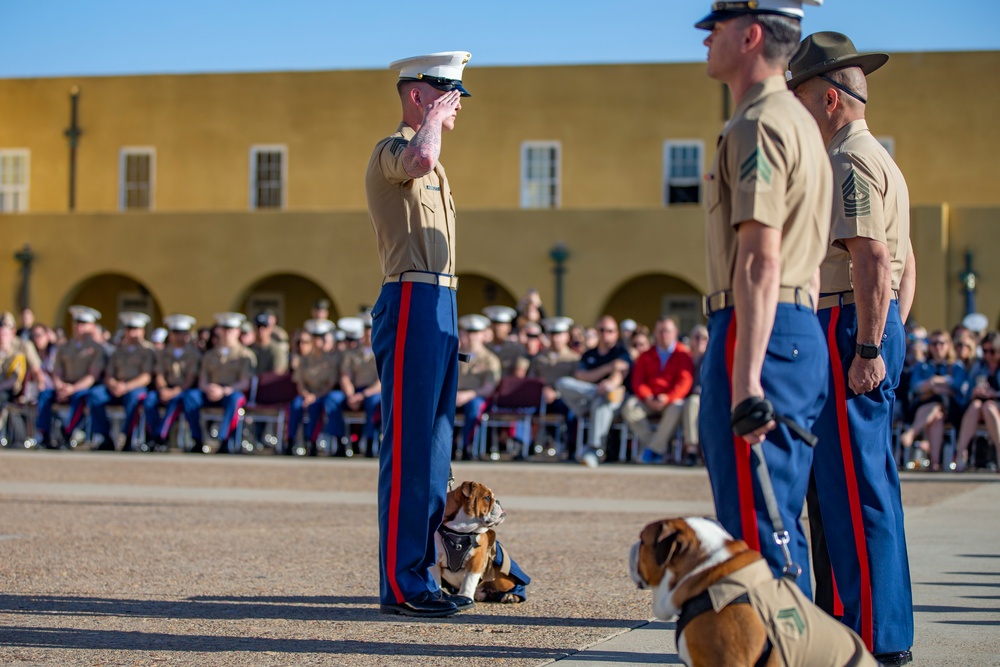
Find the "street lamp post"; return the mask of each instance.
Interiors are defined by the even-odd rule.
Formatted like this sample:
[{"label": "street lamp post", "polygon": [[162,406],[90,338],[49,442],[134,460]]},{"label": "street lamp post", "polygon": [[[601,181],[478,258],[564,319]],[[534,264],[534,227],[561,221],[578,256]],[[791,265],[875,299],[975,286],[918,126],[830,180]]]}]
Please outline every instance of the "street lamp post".
[{"label": "street lamp post", "polygon": [[965,271],[959,275],[962,283],[965,297],[965,316],[976,312],[976,303],[975,299],[977,286],[977,276],[973,269],[972,263],[973,259],[971,251],[967,250],[965,254]]},{"label": "street lamp post", "polygon": [[30,306],[30,279],[32,264],[35,256],[29,245],[25,243],[25,246],[14,254],[15,259],[20,263],[21,277],[21,287],[19,297],[19,306],[22,311]]},{"label": "street lamp post", "polygon": [[555,312],[556,316],[563,316],[563,308],[564,275],[566,271],[565,263],[569,256],[569,252],[564,242],[560,241],[549,250],[549,257],[554,261],[555,265],[553,269],[555,276]]},{"label": "street lamp post", "polygon": [[68,206],[70,213],[75,210],[76,157],[79,140],[83,133],[82,129],[78,126],[78,103],[80,92],[80,87],[73,85],[70,90],[71,111],[70,118],[70,125],[64,132],[68,142],[69,148],[69,197]]}]

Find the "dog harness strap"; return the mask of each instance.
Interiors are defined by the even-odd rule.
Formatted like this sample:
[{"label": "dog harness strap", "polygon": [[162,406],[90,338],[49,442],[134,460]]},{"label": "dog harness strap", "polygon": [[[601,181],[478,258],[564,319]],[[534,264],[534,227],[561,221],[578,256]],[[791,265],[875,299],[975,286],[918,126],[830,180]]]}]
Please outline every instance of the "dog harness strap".
[{"label": "dog harness strap", "polygon": [[472,533],[461,533],[453,531],[442,526],[437,530],[441,536],[447,560],[448,570],[454,572],[461,571],[477,543],[478,534]]},{"label": "dog harness strap", "polygon": [[[707,589],[700,594],[689,599],[683,604],[678,618],[675,625],[675,642],[678,648],[681,634],[688,624],[697,617],[704,613],[714,610],[713,601]],[[725,604],[726,607],[733,604],[751,604],[750,598],[746,592]],[[769,654],[767,645],[764,650]]]},{"label": "dog harness strap", "polygon": [[765,644],[761,654],[757,661],[755,662],[754,667],[765,667],[771,655],[773,647],[769,637],[765,637]]}]

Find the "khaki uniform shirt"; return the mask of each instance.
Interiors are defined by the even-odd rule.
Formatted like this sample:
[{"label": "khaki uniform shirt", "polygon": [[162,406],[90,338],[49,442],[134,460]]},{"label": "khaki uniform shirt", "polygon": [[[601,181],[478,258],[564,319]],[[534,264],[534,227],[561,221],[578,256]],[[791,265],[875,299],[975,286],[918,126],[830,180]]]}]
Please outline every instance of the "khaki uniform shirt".
[{"label": "khaki uniform shirt", "polygon": [[133,380],[144,373],[152,374],[154,369],[156,352],[152,345],[145,340],[140,343],[133,345],[121,345],[111,355],[106,370],[106,375],[111,378],[125,382]]},{"label": "khaki uniform shirt", "polygon": [[414,270],[448,274],[455,274],[454,238],[455,234],[455,208],[449,183],[440,161],[431,173],[419,179],[412,179],[403,169],[402,154],[416,131],[402,123],[396,132],[382,140],[374,148],[366,174],[366,192],[370,219],[376,235],[383,274],[387,276]]},{"label": "khaki uniform shirt", "polygon": [[786,578],[776,579],[765,561],[760,560],[731,574],[707,588],[716,613],[742,594],[747,593],[751,604],[763,621],[774,649],[780,653],[783,665],[808,667],[819,664],[832,665],[852,665],[877,667],[877,663],[856,633],[818,608],[809,601],[794,582]]},{"label": "khaki uniform shirt", "polygon": [[242,345],[238,345],[233,348],[217,347],[205,353],[202,360],[200,375],[200,382],[217,384],[224,387],[235,385],[252,377],[256,363],[256,357],[250,349]]},{"label": "khaki uniform shirt", "polygon": [[104,347],[88,337],[82,340],[72,339],[57,350],[54,363],[54,374],[67,383],[74,384],[89,374],[97,381],[105,368],[106,358]]},{"label": "khaki uniform shirt", "polygon": [[481,352],[473,353],[471,361],[467,363],[459,363],[458,390],[474,390],[478,392],[489,384],[496,384],[500,380],[502,373],[501,363],[499,357],[489,350],[484,348]]},{"label": "khaki uniform shirt", "polygon": [[870,132],[864,120],[856,120],[843,127],[832,139],[828,148],[833,169],[834,187],[831,244],[821,268],[821,293],[840,292],[853,290],[851,255],[842,241],[858,237],[871,239],[888,245],[891,257],[892,289],[898,289],[906,260],[911,248],[909,234],[909,196],[905,179],[889,154]]},{"label": "khaki uniform shirt", "polygon": [[155,369],[156,374],[163,376],[168,387],[177,387],[190,388],[198,377],[202,352],[195,346],[189,343],[182,348],[173,348],[169,347],[158,351]]},{"label": "khaki uniform shirt", "polygon": [[560,352],[552,351],[542,352],[533,358],[527,376],[540,378],[549,386],[554,386],[559,378],[570,376],[579,368],[580,354],[567,349]]},{"label": "khaki uniform shirt", "polygon": [[284,373],[288,371],[289,363],[289,345],[280,341],[272,335],[272,341],[267,345],[254,344],[251,348],[257,359],[256,373],[259,374],[267,372]]},{"label": "khaki uniform shirt", "polygon": [[723,129],[712,166],[706,177],[706,200],[707,214],[706,237],[709,291],[731,290],[738,245],[737,226],[751,219],[782,232],[780,285],[808,289],[816,271],[827,251],[830,232],[831,168],[816,122],[788,89],[784,78],[770,77],[750,88]]},{"label": "khaki uniform shirt", "polygon": [[527,356],[527,349],[520,343],[513,340],[505,340],[498,344],[493,344],[488,347],[498,356],[501,362],[502,372],[503,375],[510,375],[518,359]]},{"label": "khaki uniform shirt", "polygon": [[356,389],[366,388],[378,382],[377,364],[372,349],[359,347],[348,352],[342,361],[341,372],[347,375]]},{"label": "khaki uniform shirt", "polygon": [[310,354],[301,356],[297,367],[293,374],[293,380],[302,388],[311,393],[319,395],[328,393],[338,384],[340,371],[340,354],[336,352],[327,352],[320,355]]}]

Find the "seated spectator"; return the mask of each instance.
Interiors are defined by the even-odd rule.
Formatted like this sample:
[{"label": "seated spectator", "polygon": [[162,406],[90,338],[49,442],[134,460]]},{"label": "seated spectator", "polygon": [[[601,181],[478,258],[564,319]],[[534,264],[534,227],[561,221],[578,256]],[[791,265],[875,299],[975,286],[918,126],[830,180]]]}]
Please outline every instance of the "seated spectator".
[{"label": "seated spectator", "polygon": [[955,470],[960,472],[965,470],[969,463],[969,446],[980,424],[984,425],[991,443],[996,451],[1000,454],[1000,389],[1000,333],[992,331],[985,334],[982,341],[983,358],[975,364],[969,375],[969,398],[968,405],[962,418],[956,444],[955,461]]},{"label": "seated spectator", "polygon": [[[29,378],[38,376],[41,366],[41,362],[35,349],[31,342],[17,336],[13,314],[4,311],[0,316],[0,410],[4,410],[9,404],[17,400],[24,388]],[[13,442],[24,442],[26,437],[25,426],[20,418],[16,420],[9,416],[13,432]]]},{"label": "seated spectator", "polygon": [[978,353],[979,344],[977,336],[969,330],[963,327],[955,327],[957,335],[953,335],[952,339],[954,342],[956,357],[956,361],[961,365],[968,375],[979,360]]},{"label": "seated spectator", "polygon": [[38,400],[38,411],[36,425],[39,435],[39,445],[46,447],[58,447],[51,441],[52,419],[52,409],[55,404],[70,403],[69,417],[62,426],[64,440],[68,442],[82,418],[87,398],[94,385],[98,382],[105,368],[106,356],[102,337],[100,342],[95,339],[97,332],[96,322],[101,318],[100,312],[86,306],[74,305],[69,308],[73,321],[73,339],[60,346],[56,354],[53,372],[53,388],[40,393]]},{"label": "seated spectator", "polygon": [[683,443],[683,452],[682,465],[692,466],[698,463],[700,453],[700,440],[698,428],[698,417],[700,409],[701,381],[701,364],[708,345],[709,335],[707,328],[703,325],[699,324],[692,329],[689,335],[689,345],[694,366],[692,389],[685,401],[682,421]]},{"label": "seated spectator", "polygon": [[561,378],[572,376],[579,366],[580,355],[570,347],[570,332],[574,325],[573,320],[567,317],[557,317],[544,320],[543,324],[549,337],[549,348],[541,351],[531,359],[527,375],[544,381],[543,395],[548,413],[563,415],[566,419],[570,436],[567,443],[567,451],[571,459],[575,458],[575,439],[571,436],[575,430],[575,417],[561,398],[556,386]]},{"label": "seated spectator", "polygon": [[634,334],[638,329],[638,325],[636,321],[627,317],[619,323],[619,339],[624,346],[628,349],[631,349],[632,345],[632,338]]},{"label": "seated spectator", "polygon": [[277,321],[276,315],[268,310],[258,314],[255,318],[255,340],[250,347],[257,359],[256,373],[259,375],[265,373],[272,373],[283,374],[288,372],[289,366],[289,347],[287,343],[280,340],[275,336]]},{"label": "seated spectator", "polygon": [[55,343],[55,332],[44,325],[37,323],[31,327],[29,340],[33,345],[38,355],[40,362],[40,368],[34,376],[29,375],[26,379],[19,401],[25,404],[31,404],[36,403],[41,392],[54,388],[53,379],[53,372],[57,347]]},{"label": "seated spectator", "polygon": [[150,335],[150,342],[153,346],[154,350],[158,351],[163,350],[166,346],[167,338],[169,337],[169,333],[167,329],[163,327],[155,328]]},{"label": "seated spectator", "polygon": [[36,323],[34,314],[32,308],[23,308],[21,312],[21,326],[16,333],[17,337],[30,341],[30,332]]},{"label": "seated spectator", "polygon": [[[184,392],[194,388],[198,382],[202,352],[191,338],[191,331],[195,323],[195,318],[182,314],[174,314],[163,319],[168,333],[167,346],[155,353],[153,389],[149,391],[143,404],[147,431],[154,446],[161,446],[166,444],[171,429],[183,409],[182,397]],[[164,405],[165,411],[161,417],[159,407]]]},{"label": "seated spectator", "polygon": [[294,373],[302,356],[312,351],[313,339],[310,333],[302,329],[298,329],[290,336],[291,344],[289,367],[290,371]]},{"label": "seated spectator", "polygon": [[597,326],[600,337],[598,344],[583,355],[578,369],[572,377],[564,377],[557,382],[556,386],[566,404],[578,417],[589,417],[591,421],[587,445],[583,451],[576,452],[577,460],[584,465],[594,468],[600,464],[598,451],[606,448],[607,437],[616,413],[622,405],[625,395],[625,381],[631,369],[632,361],[628,351],[620,341],[617,322],[611,316],[603,316]]},{"label": "seated spectator", "polygon": [[528,290],[518,303],[516,309],[517,314],[516,323],[518,328],[529,321],[540,325],[545,318],[545,314],[540,295],[537,289],[533,288]]},{"label": "seated spectator", "polygon": [[133,432],[138,422],[140,408],[146,398],[148,388],[153,379],[155,352],[151,344],[145,340],[145,328],[151,320],[147,314],[135,312],[123,312],[118,316],[124,328],[124,334],[120,344],[110,357],[106,367],[104,381],[94,386],[87,399],[94,439],[99,443],[97,449],[114,451],[116,447],[110,433],[110,426],[106,412],[107,405],[122,405],[125,409],[125,419],[122,427],[125,437],[123,451],[132,451]]},{"label": "seated spectator", "polygon": [[931,471],[941,470],[941,453],[946,422],[959,424],[964,406],[962,389],[965,379],[965,372],[962,366],[955,361],[955,355],[950,336],[947,331],[937,330],[932,333],[929,340],[929,359],[915,367],[910,378],[910,402],[914,415],[910,426],[901,433],[900,440],[903,447],[909,450],[918,434],[924,433],[929,444],[920,446],[929,455]]},{"label": "seated spectator", "polygon": [[202,359],[198,386],[183,393],[182,401],[186,418],[190,426],[194,453],[204,453],[204,439],[200,422],[202,406],[219,406],[223,408],[223,415],[218,432],[220,446],[216,453],[225,454],[242,444],[233,441],[238,420],[238,410],[244,406],[256,364],[256,358],[252,351],[240,343],[241,327],[246,317],[240,313],[225,312],[215,314],[219,339],[218,344],[206,353]]},{"label": "seated spectator", "polygon": [[[654,330],[655,346],[645,351],[636,359],[631,378],[633,396],[629,397],[622,407],[622,418],[637,437],[643,447],[640,462],[648,464],[665,461],[669,441],[676,431],[682,415],[684,402],[693,384],[693,361],[688,347],[679,341],[676,320],[667,316],[657,321]],[[650,416],[659,417],[659,422],[655,430],[649,420]]]},{"label": "seated spectator", "polygon": [[456,398],[456,411],[460,410],[464,417],[461,445],[461,449],[455,452],[455,456],[467,460],[472,458],[472,444],[481,417],[500,380],[502,371],[500,358],[485,346],[485,331],[490,325],[490,320],[480,314],[463,315],[458,321],[459,335],[459,350],[471,355],[471,361],[459,364],[458,384]]},{"label": "seated spectator", "polygon": [[517,311],[506,306],[494,305],[483,309],[482,313],[488,318],[491,323],[493,338],[492,342],[486,344],[487,348],[501,360],[502,375],[506,376],[512,374],[514,366],[518,358],[524,356],[526,352],[523,345],[513,336],[513,324],[517,316]]},{"label": "seated spectator", "polygon": [[587,333],[585,328],[577,324],[573,324],[570,329],[570,340],[569,347],[575,352],[582,355],[588,349],[587,342]]},{"label": "seated spectator", "polygon": [[344,432],[342,416],[333,419],[333,414],[345,400],[342,392],[336,390],[340,373],[340,353],[336,351],[326,351],[325,336],[337,326],[329,320],[310,319],[303,326],[310,339],[300,339],[300,355],[293,377],[298,393],[290,405],[287,438],[283,452],[286,456],[294,454],[298,428],[305,418],[303,429],[308,456],[318,455],[317,442],[322,432],[324,416],[326,420],[326,430],[333,453],[338,453]]},{"label": "seated spectator", "polygon": [[[373,457],[379,435],[376,422],[381,404],[381,387],[371,341],[372,321],[370,313],[365,313],[357,319],[360,326],[358,346],[345,352],[340,365],[340,389],[345,397],[345,407],[352,411],[365,411],[365,422],[358,448],[363,449],[367,457]],[[337,324],[344,329],[343,319]],[[343,420],[342,413],[334,417]]]},{"label": "seated spectator", "polygon": [[653,344],[647,327],[640,325],[631,335],[629,350],[634,361],[645,352],[651,348]]}]

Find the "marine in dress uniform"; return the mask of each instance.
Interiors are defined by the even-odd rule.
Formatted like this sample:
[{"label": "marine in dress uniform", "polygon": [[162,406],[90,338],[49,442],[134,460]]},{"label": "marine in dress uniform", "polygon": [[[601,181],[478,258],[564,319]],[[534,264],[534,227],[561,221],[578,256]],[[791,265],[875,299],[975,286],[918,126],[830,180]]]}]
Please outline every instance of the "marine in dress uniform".
[{"label": "marine in dress uniform", "polygon": [[283,452],[289,455],[295,453],[295,442],[299,425],[306,416],[303,428],[308,456],[318,455],[317,442],[323,432],[324,418],[331,448],[337,444],[343,432],[334,433],[336,427],[334,423],[338,418],[333,415],[339,404],[343,402],[343,394],[335,390],[337,386],[341,352],[326,352],[323,342],[326,335],[336,327],[332,321],[312,319],[304,323],[304,329],[314,338],[310,353],[301,357],[292,377],[299,394],[293,399],[289,409],[288,440]]},{"label": "marine in dress uniform", "polygon": [[125,421],[123,427],[125,435],[124,451],[132,451],[132,437],[139,420],[140,408],[146,398],[149,385],[152,381],[155,362],[155,352],[152,344],[145,340],[144,331],[150,320],[147,314],[135,312],[123,312],[118,317],[124,329],[124,336],[120,344],[110,357],[105,372],[104,382],[94,386],[87,399],[94,436],[101,438],[97,449],[114,450],[115,446],[110,434],[110,428],[106,412],[106,405],[122,405],[125,409]]},{"label": "marine in dress uniform", "polygon": [[106,362],[105,348],[94,337],[97,331],[96,322],[102,317],[99,311],[85,306],[75,305],[69,308],[74,324],[73,338],[57,350],[54,362],[53,375],[54,388],[40,392],[36,423],[42,447],[55,447],[51,440],[52,414],[53,403],[70,403],[69,417],[63,425],[64,440],[68,442],[73,432],[81,422],[88,395],[103,373]]},{"label": "marine in dress uniform", "polygon": [[501,361],[503,377],[512,375],[518,359],[527,355],[527,349],[518,341],[510,338],[513,325],[517,317],[517,312],[514,308],[498,305],[493,305],[483,308],[482,313],[492,322],[493,338],[488,347]]},{"label": "marine in dress uniform", "polygon": [[220,446],[216,453],[237,452],[239,443],[233,442],[240,411],[245,404],[256,362],[254,353],[239,342],[241,327],[246,317],[240,313],[224,312],[215,314],[216,324],[221,330],[220,344],[206,352],[202,359],[198,386],[182,393],[182,402],[185,416],[189,423],[194,444],[193,453],[203,453],[204,440],[200,422],[200,412],[203,406],[222,406],[224,413],[218,432]]},{"label": "marine in dress uniform", "polygon": [[289,367],[289,347],[287,341],[280,340],[276,334],[276,326],[272,320],[274,316],[267,312],[262,312],[255,317],[256,333],[256,342],[250,347],[257,359],[256,374],[269,373],[283,374],[287,372]]},{"label": "marine in dress uniform", "polygon": [[[365,177],[369,215],[376,237],[384,281],[373,311],[372,343],[381,378],[384,434],[379,453],[380,602],[383,613],[436,617],[457,613],[459,605],[443,596],[429,569],[435,564],[434,534],[442,520],[448,482],[458,368],[455,259],[455,207],[447,176],[440,162],[442,131],[453,129],[462,96],[469,96],[461,81],[462,72],[471,55],[465,52],[448,52],[395,61],[389,68],[400,71],[398,83],[403,119],[397,130],[376,144]],[[463,608],[473,605],[471,600],[458,599]]]},{"label": "marine in dress uniform", "polygon": [[491,323],[486,317],[477,314],[465,315],[459,319],[460,342],[459,349],[471,355],[470,362],[460,365],[456,398],[456,408],[462,411],[464,419],[461,441],[461,451],[455,454],[461,454],[461,458],[467,460],[472,458],[473,450],[472,443],[479,426],[483,414],[489,406],[489,400],[496,389],[502,374],[501,359],[485,346],[485,332]]},{"label": "marine in dress uniform", "polygon": [[[816,119],[829,152],[834,178],[831,243],[821,270],[819,317],[829,344],[830,385],[828,398],[813,431],[819,438],[814,465],[817,505],[810,504],[810,518],[822,516],[822,532],[837,586],[832,587],[828,610],[859,634],[876,657],[890,665],[908,662],[914,633],[911,589],[899,481],[892,448],[892,417],[896,392],[905,357],[905,318],[911,304],[915,279],[909,235],[909,197],[904,177],[887,152],[869,131],[864,118],[868,94],[865,77],[883,65],[890,56],[878,53],[859,54],[847,35],[824,31],[805,38],[791,61],[788,85]],[[817,594],[830,579],[830,570],[816,565]],[[814,537],[814,552],[823,551]]]},{"label": "marine in dress uniform", "polygon": [[555,384],[562,378],[572,376],[579,366],[580,354],[570,348],[570,330],[574,325],[574,321],[568,317],[553,317],[542,320],[542,326],[549,338],[549,347],[533,357],[528,369],[528,377],[541,379],[544,383],[543,396],[548,414],[561,414],[566,420],[566,434],[556,434],[565,438],[567,454],[571,460],[575,455],[575,435],[576,421],[575,416],[562,400]]},{"label": "marine in dress uniform", "polygon": [[[748,431],[739,413],[768,400],[776,413],[793,420],[799,430],[810,429],[825,400],[828,369],[825,339],[814,310],[815,279],[829,243],[832,172],[815,122],[787,88],[784,75],[786,61],[798,45],[802,1],[764,0],[757,2],[719,2],[696,27],[709,30],[708,76],[727,83],[737,107],[721,132],[714,161],[706,177],[706,236],[709,296],[705,298],[710,342],[701,366],[703,387],[699,426],[718,519],[729,532],[763,554],[776,575],[782,572],[787,560],[778,544],[751,455],[750,442],[761,443],[782,521],[788,531],[791,561],[808,571],[809,558],[805,535],[799,520],[806,493],[814,449],[784,423],[765,422]],[[781,23],[787,41],[781,44],[763,24]],[[805,594],[811,598],[809,575],[796,579]]]},{"label": "marine in dress uniform", "polygon": [[[149,391],[143,404],[148,435],[155,445],[165,445],[171,429],[182,411],[183,406],[182,399],[183,392],[195,388],[198,382],[202,352],[191,340],[191,333],[196,321],[193,317],[182,314],[174,314],[163,319],[168,335],[167,345],[156,353],[153,388]],[[160,415],[160,406],[164,406],[164,415]]]},{"label": "marine in dress uniform", "polygon": [[361,323],[361,337],[357,347],[345,354],[341,367],[340,388],[346,399],[345,408],[354,411],[364,410],[365,416],[365,423],[358,448],[364,450],[366,457],[372,457],[377,449],[379,440],[377,421],[380,412],[382,387],[378,377],[378,370],[371,342],[371,331],[372,321],[370,313],[366,313],[358,318]]}]

